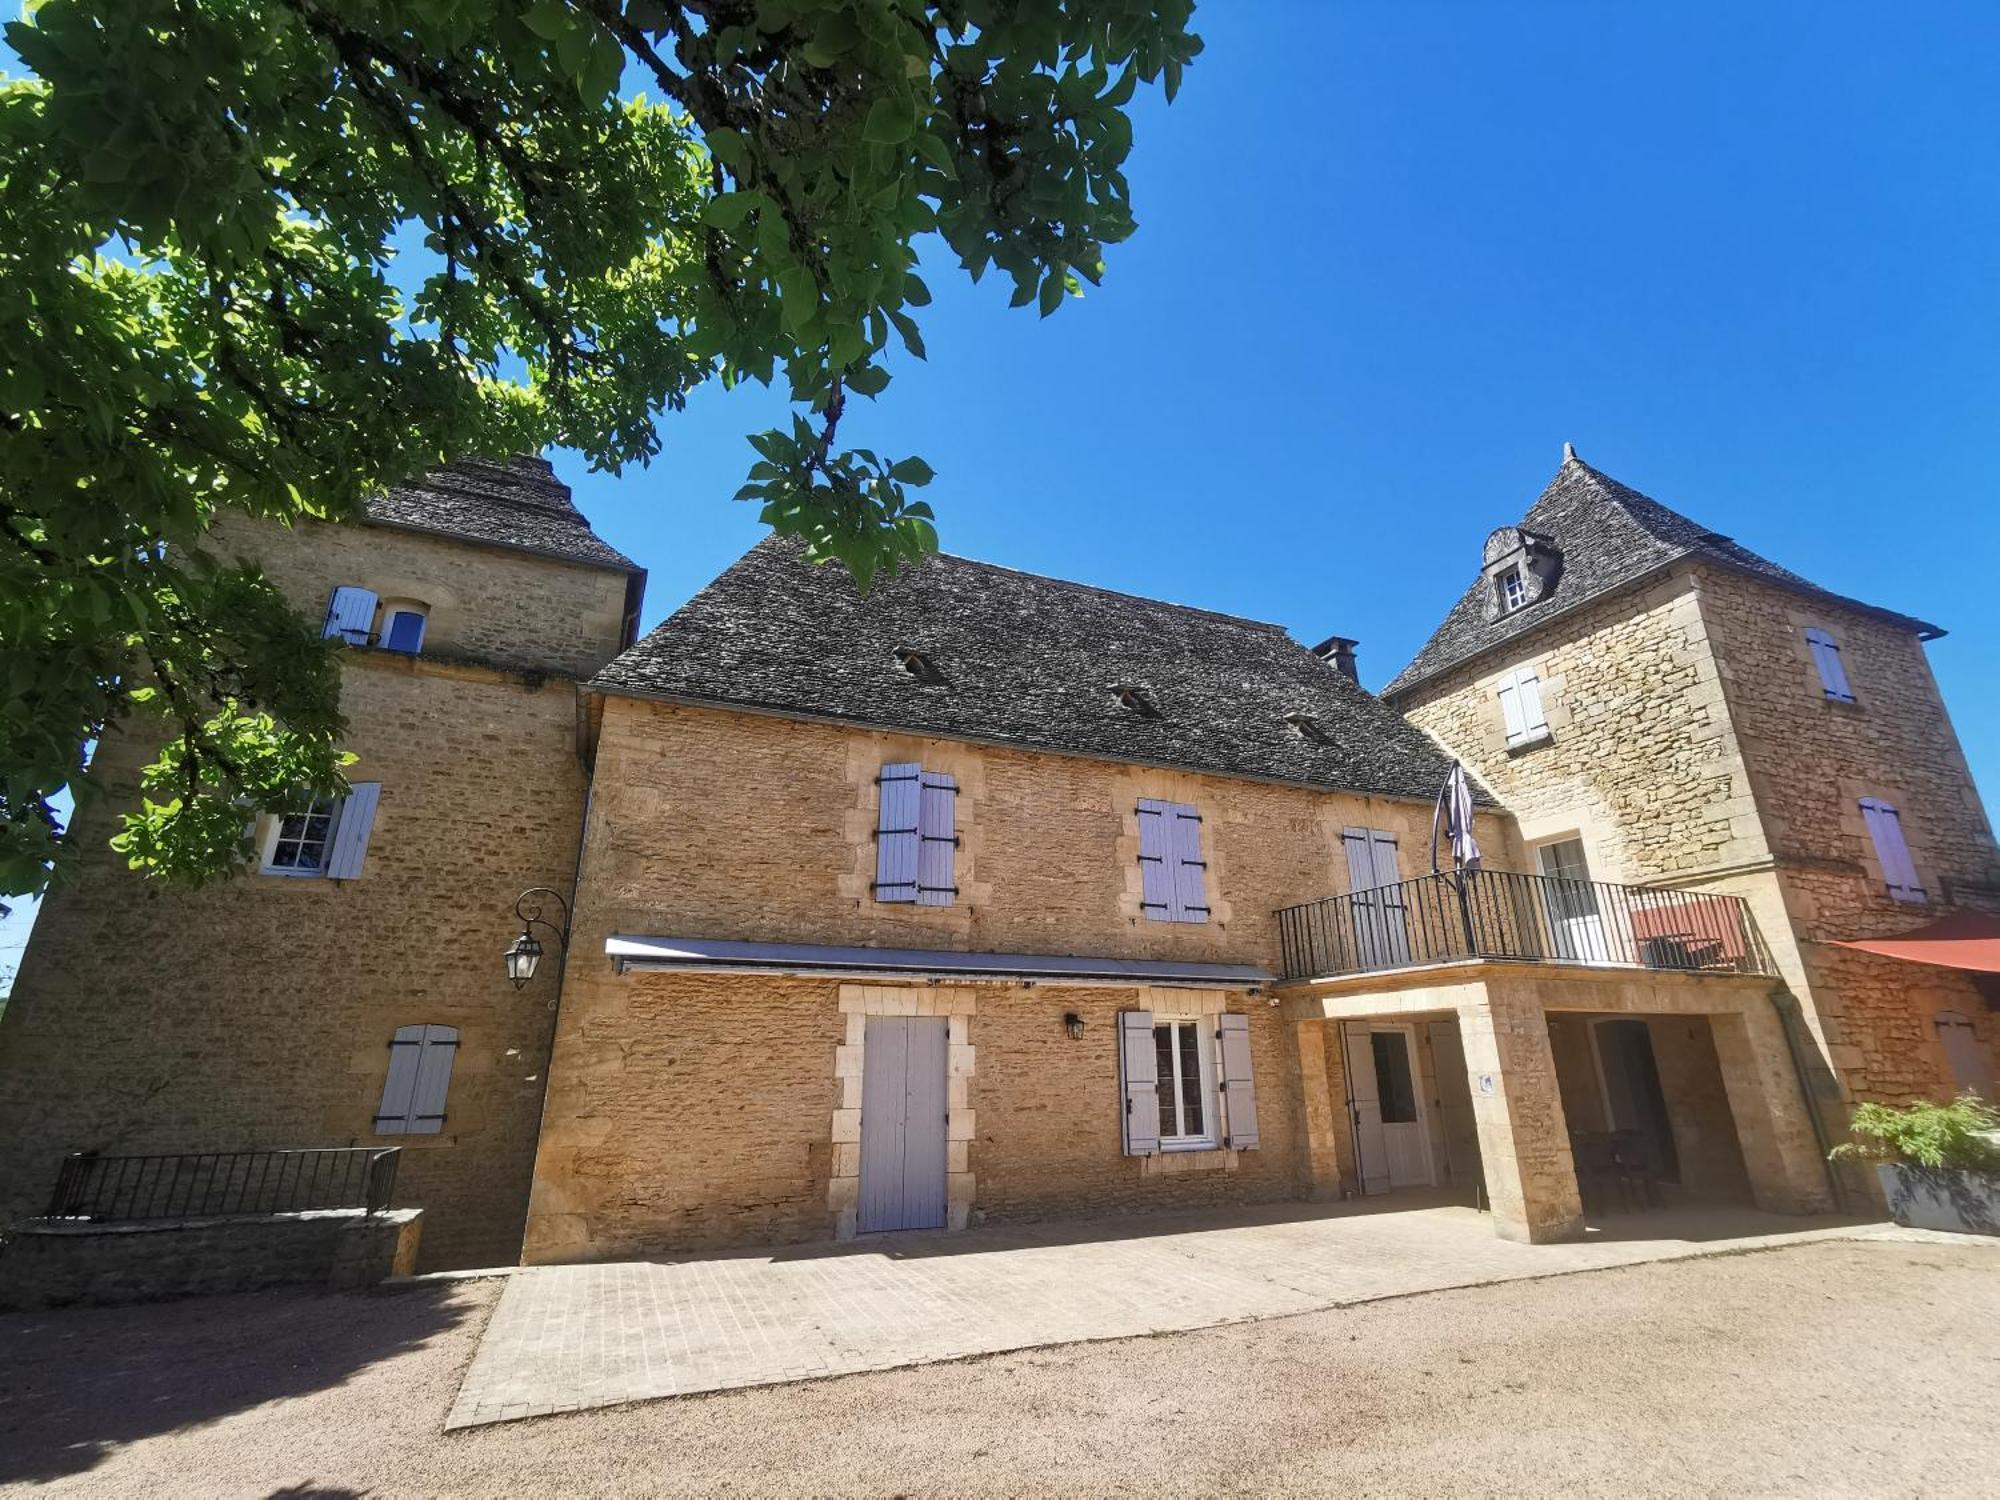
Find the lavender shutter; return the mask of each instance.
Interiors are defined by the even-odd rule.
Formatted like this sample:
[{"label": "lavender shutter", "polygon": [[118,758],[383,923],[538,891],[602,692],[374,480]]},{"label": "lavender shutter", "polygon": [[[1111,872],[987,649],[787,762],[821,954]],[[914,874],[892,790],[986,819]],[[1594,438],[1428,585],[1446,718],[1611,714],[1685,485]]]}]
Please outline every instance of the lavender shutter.
[{"label": "lavender shutter", "polygon": [[429,1025],[424,1027],[406,1133],[428,1134],[441,1132],[446,1118],[445,1103],[458,1044],[458,1031],[450,1026]]},{"label": "lavender shutter", "polygon": [[913,763],[885,764],[878,780],[879,798],[875,899],[886,902],[915,902],[918,897],[921,801],[921,768]]},{"label": "lavender shutter", "polygon": [[1209,915],[1206,884],[1206,862],[1202,855],[1200,814],[1192,807],[1173,803],[1168,821],[1170,831],[1173,861],[1175,920],[1190,922],[1205,922]]},{"label": "lavender shutter", "polygon": [[361,874],[379,801],[380,783],[352,783],[350,794],[340,802],[338,817],[323,873],[328,879],[357,879]]},{"label": "lavender shutter", "polygon": [[1832,700],[1851,703],[1856,701],[1845,672],[1840,648],[1831,635],[1822,628],[1807,628],[1804,633],[1817,668],[1825,696]]},{"label": "lavender shutter", "polygon": [[323,629],[323,636],[340,636],[351,645],[367,645],[377,605],[377,595],[370,590],[352,586],[341,586],[333,589]]},{"label": "lavender shutter", "polygon": [[1227,1145],[1233,1149],[1250,1150],[1259,1148],[1259,1138],[1247,1016],[1239,1013],[1223,1013],[1219,1019],[1223,1074],[1223,1089],[1226,1102],[1228,1129]]},{"label": "lavender shutter", "polygon": [[388,1068],[380,1104],[374,1119],[374,1133],[382,1135],[407,1133],[426,1028],[422,1025],[411,1025],[398,1028],[390,1044]]},{"label": "lavender shutter", "polygon": [[1159,921],[1176,920],[1175,879],[1171,864],[1172,836],[1169,830],[1173,805],[1153,799],[1140,799],[1137,806],[1140,838],[1140,859],[1142,878],[1141,911],[1146,918]]},{"label": "lavender shutter", "polygon": [[920,780],[917,881],[915,899],[918,905],[946,906],[953,905],[956,893],[955,876],[955,808],[956,790],[954,778],[947,774],[922,772]]},{"label": "lavender shutter", "polygon": [[1153,1013],[1149,1011],[1123,1011],[1119,1013],[1119,1050],[1121,1083],[1123,1094],[1123,1129],[1124,1155],[1149,1156],[1159,1151],[1160,1117]]},{"label": "lavender shutter", "polygon": [[1861,799],[1860,805],[1890,894],[1900,902],[1923,903],[1927,895],[1920,882],[1900,824],[1900,816],[1894,806],[1878,799]]}]

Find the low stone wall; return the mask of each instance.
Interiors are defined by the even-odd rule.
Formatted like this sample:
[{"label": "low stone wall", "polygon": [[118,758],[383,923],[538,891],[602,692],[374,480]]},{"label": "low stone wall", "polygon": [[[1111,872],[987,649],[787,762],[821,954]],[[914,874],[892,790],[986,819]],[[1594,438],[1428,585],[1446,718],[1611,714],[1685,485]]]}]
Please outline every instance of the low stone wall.
[{"label": "low stone wall", "polygon": [[30,1310],[73,1305],[109,1305],[297,1285],[346,1290],[375,1284],[390,1276],[410,1274],[415,1268],[422,1210],[408,1209],[373,1214],[353,1209],[252,1216],[230,1216],[118,1224],[42,1219],[27,1220],[10,1227],[0,1245],[0,1309]]}]

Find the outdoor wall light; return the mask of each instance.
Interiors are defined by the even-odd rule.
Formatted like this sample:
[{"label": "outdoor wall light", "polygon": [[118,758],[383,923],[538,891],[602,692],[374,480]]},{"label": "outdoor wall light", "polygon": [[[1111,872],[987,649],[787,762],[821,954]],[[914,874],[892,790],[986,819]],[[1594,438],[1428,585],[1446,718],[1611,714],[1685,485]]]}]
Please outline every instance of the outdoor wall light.
[{"label": "outdoor wall light", "polygon": [[1073,1040],[1081,1040],[1084,1032],[1084,1022],[1081,1016],[1075,1012],[1067,1012],[1064,1017],[1064,1025],[1068,1035]]},{"label": "outdoor wall light", "polygon": [[[514,910],[523,923],[523,930],[504,954],[506,975],[518,992],[534,977],[545,949],[532,930],[538,924],[548,929],[554,937],[559,951],[566,951],[569,934],[569,911],[560,893],[550,888],[538,887],[523,892],[516,900]],[[562,912],[563,922],[560,928],[543,917],[544,905],[535,898],[544,896],[553,900]]]}]

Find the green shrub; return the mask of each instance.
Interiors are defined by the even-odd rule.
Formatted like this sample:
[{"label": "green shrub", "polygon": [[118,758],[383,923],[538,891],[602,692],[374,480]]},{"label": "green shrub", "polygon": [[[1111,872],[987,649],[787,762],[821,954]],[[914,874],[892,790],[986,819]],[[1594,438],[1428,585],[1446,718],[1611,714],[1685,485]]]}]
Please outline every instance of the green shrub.
[{"label": "green shrub", "polygon": [[1851,1127],[1855,1139],[1834,1149],[1832,1157],[1897,1162],[1929,1168],[2000,1172],[2000,1142],[1993,1133],[2000,1130],[2000,1113],[1969,1092],[1946,1104],[1926,1102],[1901,1108],[1865,1103],[1856,1110]]}]

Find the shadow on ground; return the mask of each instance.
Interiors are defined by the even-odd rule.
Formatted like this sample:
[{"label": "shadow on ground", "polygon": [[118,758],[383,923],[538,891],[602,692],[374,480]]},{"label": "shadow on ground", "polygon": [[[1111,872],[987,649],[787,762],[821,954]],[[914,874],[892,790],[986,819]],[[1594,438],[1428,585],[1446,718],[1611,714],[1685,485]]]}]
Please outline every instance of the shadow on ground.
[{"label": "shadow on ground", "polygon": [[0,1315],[0,1483],[45,1482],[90,1470],[116,1447],[219,1419],[269,1403],[337,1387],[378,1361],[413,1349],[468,1318],[483,1316],[483,1304],[462,1298],[449,1284],[403,1290],[306,1296],[292,1291],[223,1296],[149,1305]]}]

